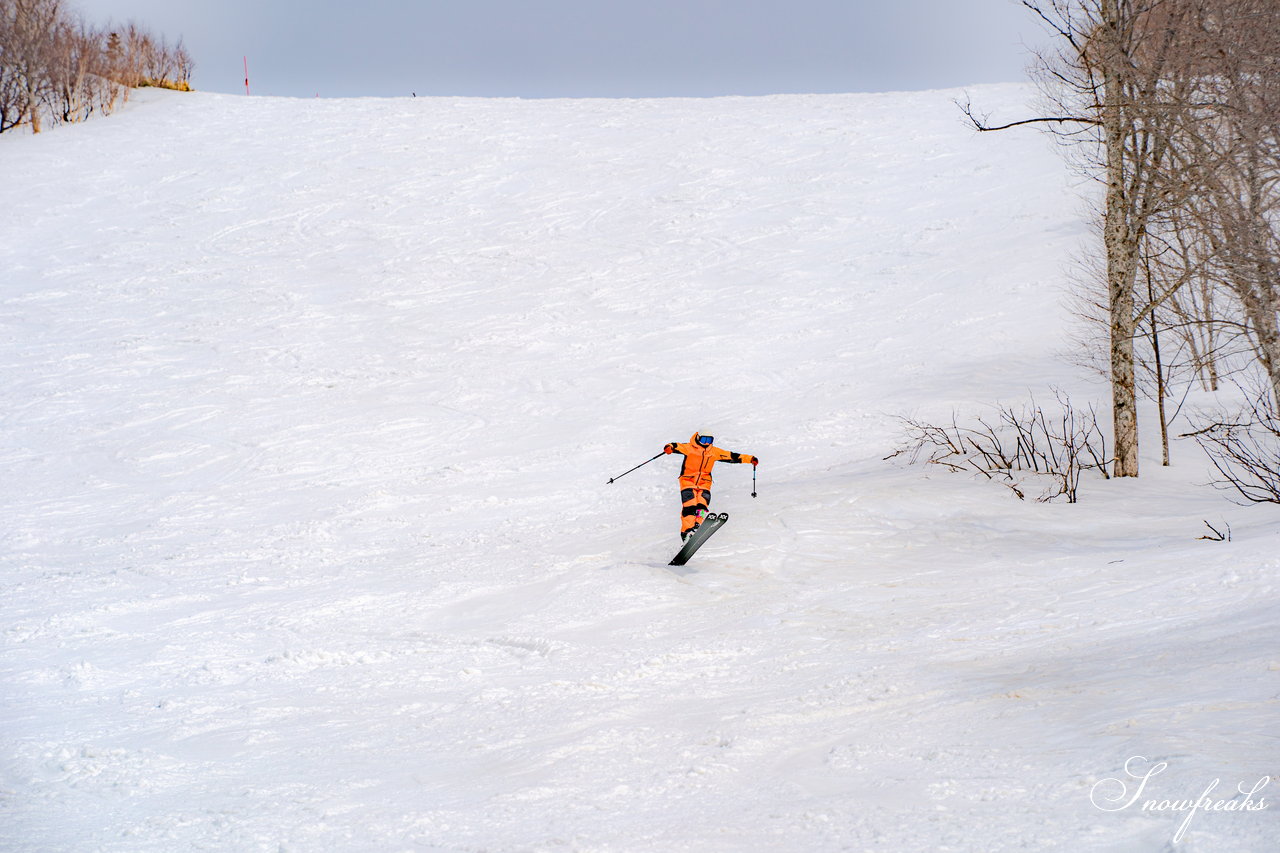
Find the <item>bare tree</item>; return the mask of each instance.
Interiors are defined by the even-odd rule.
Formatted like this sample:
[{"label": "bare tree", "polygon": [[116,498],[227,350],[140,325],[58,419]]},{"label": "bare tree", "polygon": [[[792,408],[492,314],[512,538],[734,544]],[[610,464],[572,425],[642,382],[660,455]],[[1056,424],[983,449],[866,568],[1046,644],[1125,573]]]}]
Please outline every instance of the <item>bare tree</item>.
[{"label": "bare tree", "polygon": [[49,101],[55,119],[64,122],[75,122],[87,117],[92,112],[93,102],[86,94],[87,82],[91,72],[97,64],[94,54],[95,46],[82,23],[64,19],[58,23],[50,39],[48,61],[45,71],[49,79]]},{"label": "bare tree", "polygon": [[177,42],[172,49],[176,76],[174,81],[178,84],[178,88],[189,89],[191,76],[194,70],[194,60],[181,38]]},{"label": "bare tree", "polygon": [[1268,380],[1273,400],[1280,402],[1280,228],[1280,5],[1273,0],[1219,0],[1205,17],[1200,35],[1214,59],[1211,72],[1197,76],[1195,103],[1178,135],[1178,169],[1194,185],[1195,195],[1188,226],[1206,246],[1208,261],[1234,301],[1242,327]]},{"label": "bare tree", "polygon": [[107,52],[111,65],[113,78],[129,88],[152,86],[188,90],[190,77],[195,63],[180,38],[173,46],[162,36],[158,38],[135,22],[131,21],[109,34]]},{"label": "bare tree", "polygon": [[16,30],[16,9],[14,0],[0,0],[0,132],[5,132],[21,125],[26,114],[26,102],[25,81],[15,57]]},{"label": "bare tree", "polygon": [[[1155,403],[1160,429],[1163,466],[1171,465],[1170,425],[1180,414],[1192,386],[1198,380],[1203,384],[1218,382],[1218,363],[1224,341],[1228,339],[1218,321],[1208,319],[1207,311],[1213,305],[1196,297],[1205,289],[1180,253],[1180,247],[1163,239],[1179,237],[1183,232],[1162,233],[1155,224],[1142,244],[1135,293],[1135,309],[1140,320],[1134,341],[1135,386],[1139,395]],[[1071,311],[1080,324],[1073,334],[1074,346],[1062,354],[1067,361],[1106,378],[1110,375],[1109,350],[1111,326],[1104,263],[1100,258],[1086,257],[1080,270],[1078,286],[1070,292]]]},{"label": "bare tree", "polygon": [[86,120],[95,110],[105,113],[112,109],[119,95],[120,86],[110,79],[105,52],[103,34],[77,19],[69,18],[59,23],[53,36],[47,70],[50,86],[51,110],[55,119],[64,123]]},{"label": "bare tree", "polygon": [[1188,98],[1187,71],[1191,64],[1187,35],[1194,0],[1023,0],[1023,5],[1040,18],[1057,38],[1058,52],[1037,57],[1036,77],[1050,105],[1049,115],[996,127],[966,111],[980,130],[997,130],[1028,123],[1051,123],[1064,143],[1081,143],[1085,171],[1102,182],[1104,190],[1101,214],[1107,325],[1115,455],[1114,472],[1118,478],[1139,475],[1135,341],[1152,312],[1177,288],[1161,287],[1142,297],[1139,274],[1149,229],[1161,212],[1177,202],[1169,180],[1169,135]]},{"label": "bare tree", "polygon": [[1172,284],[1163,308],[1167,316],[1165,325],[1187,351],[1194,378],[1205,391],[1216,391],[1221,380],[1232,372],[1233,355],[1236,351],[1240,328],[1228,320],[1221,290],[1223,286],[1211,263],[1211,247],[1194,225],[1194,198],[1185,204],[1173,207],[1164,221],[1150,230],[1151,245],[1147,262],[1154,270],[1152,276],[1155,280]]},{"label": "bare tree", "polygon": [[146,55],[151,51],[151,38],[136,22],[131,21],[110,35],[109,50],[113,78],[128,88],[136,88],[143,83]]},{"label": "bare tree", "polygon": [[13,78],[6,88],[12,88],[17,116],[16,124],[29,124],[35,134],[41,131],[42,108],[49,99],[51,85],[47,70],[52,61],[53,37],[63,16],[61,0],[2,0],[0,11],[4,16],[3,32],[5,39],[3,50],[4,74]]}]

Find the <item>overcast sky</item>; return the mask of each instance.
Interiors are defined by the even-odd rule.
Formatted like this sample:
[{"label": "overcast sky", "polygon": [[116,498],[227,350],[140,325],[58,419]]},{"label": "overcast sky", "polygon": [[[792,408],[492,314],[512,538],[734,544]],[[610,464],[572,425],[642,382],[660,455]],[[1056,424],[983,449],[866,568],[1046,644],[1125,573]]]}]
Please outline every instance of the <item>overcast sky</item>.
[{"label": "overcast sky", "polygon": [[183,39],[195,61],[194,88],[210,92],[244,92],[243,57],[247,56],[252,93],[312,97],[434,95],[546,97],[637,97],[915,90],[1024,79],[1029,47],[1045,40],[1032,15],[1015,0],[362,0],[65,0],[94,24],[136,20],[158,35]]}]

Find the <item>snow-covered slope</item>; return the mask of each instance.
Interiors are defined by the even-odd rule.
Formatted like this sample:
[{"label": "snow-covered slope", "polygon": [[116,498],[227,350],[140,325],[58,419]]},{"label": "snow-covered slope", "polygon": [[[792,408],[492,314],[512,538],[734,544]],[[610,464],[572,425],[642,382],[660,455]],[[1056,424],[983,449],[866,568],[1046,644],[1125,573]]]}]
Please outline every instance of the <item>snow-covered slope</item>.
[{"label": "snow-covered slope", "polygon": [[[659,101],[374,100],[316,101],[149,93],[116,117],[35,137],[0,137],[0,441],[0,848],[15,850],[833,851],[975,850],[1265,851],[1280,837],[1274,785],[1252,793],[1253,810],[1143,811],[1144,801],[1235,797],[1280,773],[1275,513],[1234,508],[1211,490],[1189,448],[1170,472],[1150,461],[1140,482],[1091,484],[1078,506],[1020,504],[999,487],[887,464],[899,412],[937,415],[1058,385],[1100,400],[1104,389],[1062,362],[1062,272],[1088,230],[1059,156],[1035,133],[973,135],[943,93]],[[605,481],[697,429],[762,460],[757,500],[747,466],[718,467],[713,506],[732,520],[685,570],[668,569],[679,523],[673,460],[663,458],[610,486]],[[974,90],[975,101],[1016,114],[1030,92],[1013,85]],[[1233,543],[1196,542],[1205,518],[1233,524]]]}]

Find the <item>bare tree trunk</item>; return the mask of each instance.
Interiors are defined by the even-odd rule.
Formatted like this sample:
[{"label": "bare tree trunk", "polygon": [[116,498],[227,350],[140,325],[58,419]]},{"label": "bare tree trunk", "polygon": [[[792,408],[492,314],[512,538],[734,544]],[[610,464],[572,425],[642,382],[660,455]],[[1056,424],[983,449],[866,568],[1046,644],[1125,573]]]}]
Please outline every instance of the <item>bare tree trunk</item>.
[{"label": "bare tree trunk", "polygon": [[[1150,340],[1153,357],[1153,369],[1156,385],[1156,398],[1161,435],[1162,457],[1162,467],[1169,467],[1171,463],[1169,438],[1168,419],[1166,406],[1167,388],[1166,371],[1161,347],[1159,317],[1159,312],[1151,311],[1149,318],[1151,323]],[[1156,298],[1154,279],[1149,258],[1144,265],[1149,303],[1154,303]]]},{"label": "bare tree trunk", "polygon": [[1208,343],[1205,355],[1202,359],[1198,357],[1196,361],[1204,365],[1207,384],[1207,390],[1216,392],[1219,388],[1219,375],[1217,357],[1216,353],[1217,349],[1214,333],[1214,324],[1217,320],[1218,314],[1214,307],[1213,300],[1213,288],[1207,278],[1202,281],[1201,286],[1205,315],[1207,319],[1205,326]]},{"label": "bare tree trunk", "polygon": [[1132,286],[1132,262],[1133,248],[1113,232],[1109,223],[1107,244],[1108,264],[1108,287],[1110,316],[1110,357],[1115,455],[1114,477],[1135,477],[1139,475],[1138,440],[1134,343],[1134,312],[1135,304]]},{"label": "bare tree trunk", "polygon": [[1136,477],[1139,473],[1138,435],[1134,343],[1137,332],[1135,314],[1135,286],[1141,231],[1135,221],[1135,199],[1129,196],[1129,178],[1125,169],[1130,160],[1126,146],[1135,134],[1124,106],[1132,93],[1126,92],[1119,67],[1124,58],[1122,30],[1126,23],[1121,18],[1117,0],[1101,0],[1099,24],[1103,30],[1102,60],[1097,67],[1102,76],[1104,98],[1100,113],[1102,125],[1106,187],[1104,207],[1104,242],[1109,313],[1111,384],[1112,388],[1115,459],[1113,472],[1115,477]]},{"label": "bare tree trunk", "polygon": [[40,98],[33,81],[29,81],[26,91],[26,107],[28,120],[32,129],[33,134],[38,134],[42,131],[40,112]]}]

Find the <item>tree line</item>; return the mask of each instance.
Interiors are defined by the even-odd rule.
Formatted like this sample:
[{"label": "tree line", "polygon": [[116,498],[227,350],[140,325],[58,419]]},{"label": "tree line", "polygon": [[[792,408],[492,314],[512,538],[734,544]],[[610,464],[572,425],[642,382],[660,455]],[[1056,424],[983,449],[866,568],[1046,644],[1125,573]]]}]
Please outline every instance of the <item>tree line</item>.
[{"label": "tree line", "polygon": [[0,0],[0,133],[28,126],[38,134],[44,125],[82,121],[95,113],[109,114],[127,97],[131,88],[151,86],[188,90],[194,62],[180,40],[173,44],[133,22],[117,27],[94,27],[61,0]]},{"label": "tree line", "polygon": [[1103,366],[1111,385],[1112,475],[1131,478],[1139,475],[1138,400],[1144,395],[1156,402],[1167,465],[1169,422],[1190,389],[1216,390],[1229,381],[1246,391],[1246,404],[1202,419],[1190,433],[1205,447],[1227,485],[1249,500],[1280,499],[1280,155],[1280,0],[1022,0],[1022,5],[1051,31],[1053,48],[1037,56],[1032,70],[1048,107],[1043,114],[996,127],[965,104],[968,116],[979,130],[1003,130],[1017,125],[1044,124],[1063,142],[1074,163],[1102,185],[1096,214],[1099,236],[1096,284],[1088,311],[1098,324]]}]

